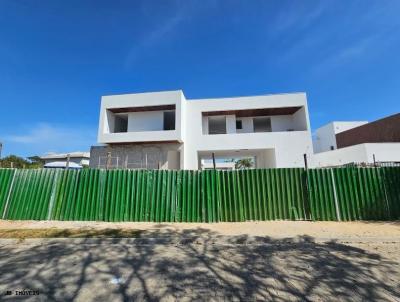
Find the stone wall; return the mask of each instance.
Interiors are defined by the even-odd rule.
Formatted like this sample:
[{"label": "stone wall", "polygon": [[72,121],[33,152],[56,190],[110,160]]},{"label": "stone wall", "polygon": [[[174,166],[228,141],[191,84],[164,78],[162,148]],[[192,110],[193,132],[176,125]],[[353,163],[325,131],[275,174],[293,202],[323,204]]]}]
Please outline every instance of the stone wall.
[{"label": "stone wall", "polygon": [[100,146],[92,146],[90,156],[90,168],[106,168],[108,159],[108,154],[110,154],[109,164],[109,168],[147,169],[179,169],[179,155],[181,144],[175,143],[161,143],[157,144],[124,144]]}]

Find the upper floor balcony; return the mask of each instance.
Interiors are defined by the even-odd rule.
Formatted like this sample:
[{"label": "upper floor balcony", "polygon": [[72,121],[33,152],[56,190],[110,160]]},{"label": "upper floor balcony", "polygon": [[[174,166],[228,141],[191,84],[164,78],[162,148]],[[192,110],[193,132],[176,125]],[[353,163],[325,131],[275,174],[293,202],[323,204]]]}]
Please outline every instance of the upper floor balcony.
[{"label": "upper floor balcony", "polygon": [[176,141],[181,141],[180,132],[176,126],[176,107],[173,103],[168,105],[152,106],[137,107],[110,109],[105,110],[103,130],[99,135],[99,142],[104,143],[120,143],[143,142]]},{"label": "upper floor balcony", "polygon": [[181,118],[182,102],[184,98],[182,91],[164,91],[160,92],[141,93],[103,96],[101,103],[98,136],[98,142],[107,144],[126,143],[157,142],[174,141],[182,141],[181,128]]},{"label": "upper floor balcony", "polygon": [[246,110],[220,111],[204,112],[202,114],[202,134],[205,135],[254,133],[279,132],[306,131],[308,130],[308,126],[306,113],[304,107],[299,106],[297,107],[275,108],[254,109]]}]

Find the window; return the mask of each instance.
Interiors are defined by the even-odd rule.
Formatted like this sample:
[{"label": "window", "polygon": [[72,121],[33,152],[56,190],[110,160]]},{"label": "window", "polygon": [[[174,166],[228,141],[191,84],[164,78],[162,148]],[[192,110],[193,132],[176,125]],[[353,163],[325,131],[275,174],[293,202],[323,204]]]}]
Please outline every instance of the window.
[{"label": "window", "polygon": [[271,119],[268,117],[255,117],[253,118],[254,132],[271,132]]},{"label": "window", "polygon": [[334,150],[334,146],[330,146],[330,150]]},{"label": "window", "polygon": [[208,117],[209,130],[209,134],[226,134],[226,117],[224,116],[220,117],[220,116],[212,116]]},{"label": "window", "polygon": [[115,115],[114,132],[116,133],[120,133],[127,132],[128,128],[128,116],[126,115]]},{"label": "window", "polygon": [[240,129],[238,130],[243,129],[242,126],[242,120],[236,120],[236,129]]},{"label": "window", "polygon": [[164,111],[163,114],[163,130],[175,130],[175,111]]}]

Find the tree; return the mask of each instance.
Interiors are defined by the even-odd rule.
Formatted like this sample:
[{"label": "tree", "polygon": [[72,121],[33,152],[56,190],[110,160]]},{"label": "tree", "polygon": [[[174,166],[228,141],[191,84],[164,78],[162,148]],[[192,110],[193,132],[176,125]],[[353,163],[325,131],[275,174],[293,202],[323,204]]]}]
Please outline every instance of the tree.
[{"label": "tree", "polygon": [[32,156],[27,158],[30,160],[32,166],[43,167],[43,166],[45,163],[45,161],[38,156]]},{"label": "tree", "polygon": [[251,158],[243,158],[235,161],[235,169],[248,169],[253,167],[254,165],[253,159]]},{"label": "tree", "polygon": [[10,155],[1,159],[0,160],[0,167],[5,168],[12,168],[10,167],[17,168],[26,168],[30,169],[39,168],[43,167],[43,162],[38,156],[34,156],[27,159],[14,155]]}]

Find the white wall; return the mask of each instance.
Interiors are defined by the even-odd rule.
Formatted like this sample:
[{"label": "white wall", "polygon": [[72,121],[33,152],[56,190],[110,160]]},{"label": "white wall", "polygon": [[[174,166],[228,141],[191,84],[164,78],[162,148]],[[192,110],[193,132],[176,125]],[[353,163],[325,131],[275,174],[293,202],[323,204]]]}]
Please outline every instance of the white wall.
[{"label": "white wall", "polygon": [[[185,122],[182,118],[186,101],[183,95],[182,91],[164,91],[166,92],[143,93],[120,95],[104,96],[102,97],[99,120],[98,143],[110,144],[115,143],[123,143],[165,141],[172,141],[183,142],[183,136],[182,129],[185,129],[182,124]],[[159,127],[163,119],[152,117],[156,123],[153,128],[159,128],[160,130],[154,129],[148,130],[152,127],[153,123],[143,121],[145,126],[140,126],[140,122],[136,122],[131,118],[130,120],[131,126],[127,128],[132,132],[122,133],[112,133],[113,115],[108,109],[136,107],[151,106],[156,106],[160,105],[175,105],[176,109],[176,130],[164,131],[163,126]],[[131,131],[136,128],[139,131]],[[143,115],[143,111],[139,114]]]},{"label": "white wall", "polygon": [[202,119],[202,133],[206,135],[207,134],[209,133],[209,126],[208,128],[209,123],[208,116],[203,116]]},{"label": "white wall", "polygon": [[237,118],[242,121],[242,129],[237,129],[236,132],[239,133],[249,133],[254,132],[253,118],[251,117],[239,117],[241,118]]},{"label": "white wall", "polygon": [[180,166],[180,155],[179,151],[168,151],[167,158],[167,167],[162,167],[165,169],[175,170],[179,170]]},{"label": "white wall", "polygon": [[318,153],[313,155],[311,159],[310,167],[319,167],[338,166],[354,162],[366,162],[367,158],[366,152],[364,144],[360,144],[362,145],[357,145],[325,152]]},{"label": "white wall", "polygon": [[400,143],[368,143],[364,144],[366,148],[366,154],[368,162],[372,163],[373,161],[373,155],[375,155],[375,159],[376,161],[385,162],[400,162]]},{"label": "white wall", "polygon": [[259,152],[256,157],[257,163],[257,168],[275,168],[276,166],[276,159],[275,150],[273,149],[267,149]]},{"label": "white wall", "polygon": [[389,162],[393,161],[400,162],[400,143],[369,143],[365,144],[360,144],[330,151],[323,152],[313,155],[311,167],[320,167],[337,166],[352,163],[373,163],[373,155],[375,154],[376,161]]},{"label": "white wall", "polygon": [[236,133],[236,119],[235,115],[227,115],[226,118],[226,127],[227,133]]},{"label": "white wall", "polygon": [[294,113],[292,118],[293,122],[293,128],[296,130],[310,130],[310,124],[309,119],[308,110],[307,106],[304,106],[304,107],[300,109],[296,112]]},{"label": "white wall", "polygon": [[291,115],[283,115],[279,116],[272,116],[270,117],[271,121],[271,127],[272,131],[286,131],[293,128],[293,120]]},{"label": "white wall", "polygon": [[[182,91],[179,91],[179,101],[177,101],[176,106],[176,129],[177,133],[179,133],[180,136],[180,140],[182,143],[187,134],[187,130],[188,126],[186,123],[187,123],[187,119],[185,117],[187,114],[187,101]],[[184,168],[184,155],[185,145],[181,144],[179,152],[179,168],[182,169]]]},{"label": "white wall", "polygon": [[315,134],[314,145],[314,149],[315,153],[318,153],[327,151],[331,150],[331,146],[335,149],[337,149],[336,140],[333,123],[329,123],[329,124],[317,129]]},{"label": "white wall", "polygon": [[151,111],[147,112],[132,112],[128,114],[128,132],[153,131],[159,131],[163,130],[163,111]]},{"label": "white wall", "polygon": [[334,133],[337,134],[347,130],[352,129],[357,127],[368,123],[368,121],[344,121],[346,122],[340,121],[335,121],[333,122],[334,128]]},{"label": "white wall", "polygon": [[[107,111],[104,112],[103,129],[104,132],[109,133],[113,133],[114,131],[115,119],[115,115],[111,112],[107,110]],[[99,129],[101,128],[100,126]]]}]

